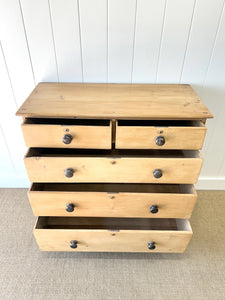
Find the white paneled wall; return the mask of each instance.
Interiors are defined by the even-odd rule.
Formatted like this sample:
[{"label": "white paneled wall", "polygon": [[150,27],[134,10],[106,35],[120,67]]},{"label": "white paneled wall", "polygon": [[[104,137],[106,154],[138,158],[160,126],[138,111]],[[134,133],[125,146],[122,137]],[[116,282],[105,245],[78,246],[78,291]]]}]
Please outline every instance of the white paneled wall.
[{"label": "white paneled wall", "polygon": [[50,34],[50,39],[53,37],[55,48],[55,53],[51,54],[52,57],[55,57],[55,61],[57,65],[58,80],[62,82],[82,82],[83,78],[82,69],[81,50],[80,39],[79,20],[78,9],[78,4],[76,0],[68,0],[64,1],[63,6],[61,0],[50,0],[49,5],[49,10],[51,11],[52,27],[52,34]]},{"label": "white paneled wall", "polygon": [[190,83],[195,90],[212,112],[215,118],[207,122],[208,130],[205,145],[202,151],[205,161],[197,188],[225,189],[225,140],[223,131],[225,124],[225,17],[224,0],[84,0],[0,0],[0,122],[0,187],[25,187],[29,186],[23,163],[23,156],[26,150],[24,144],[20,128],[21,119],[14,116],[15,112],[39,81],[64,82],[102,82],[135,83]]}]

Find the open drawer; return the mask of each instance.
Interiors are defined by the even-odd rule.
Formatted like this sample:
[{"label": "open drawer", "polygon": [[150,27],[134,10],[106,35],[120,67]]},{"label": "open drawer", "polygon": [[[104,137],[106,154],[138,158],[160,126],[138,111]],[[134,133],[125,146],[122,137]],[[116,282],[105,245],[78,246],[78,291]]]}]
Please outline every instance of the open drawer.
[{"label": "open drawer", "polygon": [[182,219],[139,219],[131,218],[127,219],[119,218],[87,218],[75,217],[71,218],[61,217],[39,217],[34,230],[34,235],[41,251],[85,251],[127,252],[184,252],[192,236],[192,231],[188,220]]},{"label": "open drawer", "polygon": [[92,119],[88,120],[78,119],[67,119],[45,118],[26,118],[21,126],[25,142],[27,147],[47,147],[70,148],[80,148],[111,149],[111,120],[98,120]]},{"label": "open drawer", "polygon": [[163,121],[145,120],[118,120],[116,124],[116,138],[115,147],[119,149],[175,149],[196,150],[201,149],[203,144],[206,132],[206,128],[202,121],[169,121],[161,120]]},{"label": "open drawer", "polygon": [[28,193],[28,195],[34,215],[39,216],[65,216],[72,217],[76,216],[83,217],[116,217],[151,218],[189,218],[196,202],[197,194],[193,185],[159,184],[109,184],[61,183],[33,183]]},{"label": "open drawer", "polygon": [[202,164],[202,157],[198,151],[190,150],[180,151],[182,150],[166,150],[162,151],[158,150],[93,150],[36,148],[30,148],[25,157],[25,164],[29,178],[31,182],[75,182],[130,183],[173,183],[192,184],[197,182]]}]

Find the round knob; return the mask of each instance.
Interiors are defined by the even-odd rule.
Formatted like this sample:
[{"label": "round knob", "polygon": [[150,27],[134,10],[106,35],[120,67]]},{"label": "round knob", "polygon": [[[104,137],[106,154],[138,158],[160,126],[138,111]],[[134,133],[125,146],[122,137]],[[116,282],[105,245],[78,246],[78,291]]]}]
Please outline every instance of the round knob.
[{"label": "round knob", "polygon": [[64,135],[62,140],[64,144],[70,144],[73,138],[72,135],[68,134],[66,134]]},{"label": "round knob", "polygon": [[158,208],[157,205],[151,205],[150,207],[150,211],[153,215],[154,214],[158,212]]},{"label": "round knob", "polygon": [[150,250],[154,250],[156,248],[155,243],[156,242],[148,242],[148,249]]},{"label": "round knob", "polygon": [[156,178],[158,178],[162,177],[162,170],[160,169],[155,169],[153,172],[153,176]]},{"label": "round knob", "polygon": [[155,141],[156,145],[161,146],[163,146],[165,143],[165,138],[162,136],[157,136],[155,139]]},{"label": "round knob", "polygon": [[74,210],[75,205],[72,203],[68,203],[66,207],[66,211],[69,212],[73,212]]},{"label": "round knob", "polygon": [[73,240],[71,241],[70,242],[70,247],[74,249],[78,247],[77,243],[78,245],[77,241]]},{"label": "round knob", "polygon": [[64,172],[64,175],[69,178],[71,178],[73,176],[74,172],[75,171],[71,168],[67,168]]}]

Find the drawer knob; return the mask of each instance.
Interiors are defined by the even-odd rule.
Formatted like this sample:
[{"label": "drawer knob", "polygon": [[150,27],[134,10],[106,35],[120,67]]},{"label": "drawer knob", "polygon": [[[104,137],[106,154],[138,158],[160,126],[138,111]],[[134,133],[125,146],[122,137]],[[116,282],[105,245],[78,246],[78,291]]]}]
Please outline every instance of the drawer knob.
[{"label": "drawer knob", "polygon": [[165,143],[165,138],[162,136],[157,136],[155,140],[156,145],[161,146],[163,146]]},{"label": "drawer knob", "polygon": [[150,207],[150,211],[153,215],[154,214],[158,212],[158,206],[156,205],[151,205]]},{"label": "drawer knob", "polygon": [[76,240],[72,240],[71,242],[70,240],[70,247],[74,249],[78,247],[78,245],[76,244],[78,244]]},{"label": "drawer knob", "polygon": [[74,172],[75,171],[71,168],[67,168],[64,172],[64,174],[67,178],[71,178],[73,176]]},{"label": "drawer knob", "polygon": [[153,172],[153,176],[156,178],[161,178],[162,176],[162,170],[160,169],[155,169]]},{"label": "drawer knob", "polygon": [[72,135],[68,134],[66,134],[64,135],[62,140],[64,144],[70,144],[73,138]]},{"label": "drawer knob", "polygon": [[69,212],[73,212],[74,210],[75,205],[72,203],[68,203],[66,207],[66,211]]},{"label": "drawer knob", "polygon": [[155,243],[156,242],[148,242],[148,249],[150,250],[154,250],[156,248]]}]

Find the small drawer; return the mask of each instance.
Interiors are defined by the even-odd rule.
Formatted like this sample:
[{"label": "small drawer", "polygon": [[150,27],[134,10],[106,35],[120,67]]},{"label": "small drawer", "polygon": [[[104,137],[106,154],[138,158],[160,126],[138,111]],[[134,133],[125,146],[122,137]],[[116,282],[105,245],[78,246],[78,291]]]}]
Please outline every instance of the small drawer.
[{"label": "small drawer", "polygon": [[184,219],[139,219],[131,218],[127,219],[119,218],[89,218],[75,217],[71,218],[61,217],[39,217],[34,230],[35,237],[41,251],[51,251],[96,252],[100,251],[107,252],[145,252],[149,253],[160,252],[184,252],[192,236],[192,230],[188,221]]},{"label": "small drawer", "polygon": [[159,121],[139,120],[118,120],[116,124],[116,138],[115,147],[119,149],[176,149],[193,150],[197,150],[201,149],[203,144],[206,132],[206,128],[204,124],[200,121]]},{"label": "small drawer", "polygon": [[166,150],[162,151],[156,150],[88,150],[70,149],[30,148],[25,158],[25,164],[30,182],[84,182],[97,183],[99,182],[106,183],[170,183],[193,184],[197,182],[202,164],[202,158],[199,152],[194,150]]},{"label": "small drawer", "polygon": [[28,195],[34,215],[39,216],[65,216],[72,217],[76,216],[81,217],[120,217],[125,218],[129,217],[138,218],[190,218],[193,209],[196,202],[197,196],[195,189],[193,185],[141,184],[100,184],[52,183],[33,183],[28,193]]},{"label": "small drawer", "polygon": [[80,148],[111,149],[111,121],[107,120],[93,120],[71,119],[37,118],[27,118],[21,126],[25,142],[27,147],[45,147],[68,148]]}]

